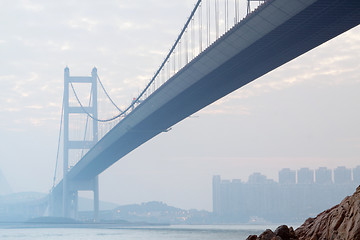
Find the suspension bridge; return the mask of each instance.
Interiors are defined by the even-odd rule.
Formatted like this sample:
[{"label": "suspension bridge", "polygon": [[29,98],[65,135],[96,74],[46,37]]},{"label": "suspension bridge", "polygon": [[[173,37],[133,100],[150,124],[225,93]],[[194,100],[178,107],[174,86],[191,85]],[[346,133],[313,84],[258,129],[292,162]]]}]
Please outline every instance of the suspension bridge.
[{"label": "suspension bridge", "polygon": [[[78,191],[86,190],[94,192],[94,219],[98,219],[99,203],[99,190],[98,175],[127,154],[180,121],[224,96],[329,40],[360,24],[360,1],[356,0],[230,0],[198,0],[175,42],[158,69],[138,96],[134,98],[126,108],[120,109],[109,96],[97,73],[97,68],[93,69],[91,76],[83,77],[70,76],[70,68],[65,67],[64,80],[64,96],[59,141],[57,163],[61,152],[63,161],[62,179],[58,180],[56,167],[54,177],[54,183],[50,196],[50,215],[76,218]],[[103,92],[116,109],[117,113],[108,119],[100,117],[98,113],[98,90],[97,83],[99,83]],[[85,130],[80,140],[71,140],[71,125],[69,121],[73,115],[85,115]],[[88,104],[83,103],[74,85],[84,83],[90,84],[90,96]]]}]

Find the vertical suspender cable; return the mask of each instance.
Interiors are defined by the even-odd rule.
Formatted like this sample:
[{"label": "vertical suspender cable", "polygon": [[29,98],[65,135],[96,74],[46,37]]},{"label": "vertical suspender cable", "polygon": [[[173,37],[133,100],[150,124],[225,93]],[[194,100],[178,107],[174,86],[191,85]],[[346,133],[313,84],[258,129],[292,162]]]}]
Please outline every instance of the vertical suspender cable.
[{"label": "vertical suspender cable", "polygon": [[247,0],[247,16],[250,12],[250,0]]},{"label": "vertical suspender cable", "polygon": [[224,1],[225,5],[225,10],[224,12],[225,16],[224,20],[225,24],[224,23],[225,27],[224,25],[225,29],[225,33],[228,29],[228,26],[227,28],[228,22],[227,23],[228,19],[228,0],[226,0]]},{"label": "vertical suspender cable", "polygon": [[170,79],[171,71],[171,69],[170,62],[171,64],[170,60],[170,58],[167,63],[168,63],[167,66],[168,64],[167,71],[168,75],[167,79]]},{"label": "vertical suspender cable", "polygon": [[188,63],[189,61],[189,38],[190,40],[189,35],[190,33],[188,29],[185,34],[185,46],[186,60],[184,65]]},{"label": "vertical suspender cable", "polygon": [[227,4],[226,8],[227,16],[226,22],[227,20],[227,30],[230,28],[229,23],[229,0],[226,0],[226,6]]},{"label": "vertical suspender cable", "polygon": [[195,34],[194,30],[195,26],[195,21],[193,17],[191,24],[191,39],[190,44],[191,42],[190,49],[191,54],[190,58],[190,62],[195,56],[195,52],[194,54],[195,46],[194,42],[195,40]]},{"label": "vertical suspender cable", "polygon": [[237,0],[234,0],[234,24],[236,24],[238,20],[237,19]]},{"label": "vertical suspender cable", "polygon": [[156,88],[156,80],[159,78],[155,78],[155,79],[153,83],[153,92],[155,92]]},{"label": "vertical suspender cable", "polygon": [[192,60],[195,56],[195,34],[194,30],[195,26],[195,20],[193,17],[191,27],[191,58]]},{"label": "vertical suspender cable", "polygon": [[210,0],[207,0],[207,46],[211,45],[210,44],[210,25],[211,27],[210,22]]},{"label": "vertical suspender cable", "polygon": [[[86,140],[87,130],[88,126],[89,116],[86,116],[86,120],[85,129],[83,140],[84,141]],[[90,94],[89,104],[89,108],[91,106],[92,96],[92,94]],[[82,158],[84,153],[84,149],[82,149],[81,156],[80,158]]]},{"label": "vertical suspender cable", "polygon": [[182,41],[178,41],[180,42],[177,44],[179,44],[178,59],[178,71],[181,67],[181,63],[182,51]]},{"label": "vertical suspender cable", "polygon": [[176,60],[175,62],[176,54],[176,50],[174,50],[173,55],[173,74],[175,74],[175,68]]},{"label": "vertical suspender cable", "polygon": [[216,39],[220,38],[219,37],[219,0],[215,0],[215,25],[216,35]]},{"label": "vertical suspender cable", "polygon": [[203,52],[202,51],[202,38],[203,34],[202,27],[202,2],[201,5],[199,7],[199,53]]},{"label": "vertical suspender cable", "polygon": [[165,72],[163,67],[160,78],[160,81],[161,85],[165,83],[165,78],[164,74]]},{"label": "vertical suspender cable", "polygon": [[237,23],[240,22],[240,5],[239,0],[235,0],[238,1],[237,8]]}]

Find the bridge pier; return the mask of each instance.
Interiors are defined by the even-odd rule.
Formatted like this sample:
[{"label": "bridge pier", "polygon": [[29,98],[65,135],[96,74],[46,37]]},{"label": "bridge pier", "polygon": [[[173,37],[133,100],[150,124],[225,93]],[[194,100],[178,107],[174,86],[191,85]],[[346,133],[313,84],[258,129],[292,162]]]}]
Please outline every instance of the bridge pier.
[{"label": "bridge pier", "polygon": [[99,187],[98,176],[96,176],[94,182],[93,199],[94,197],[94,221],[97,222],[99,221]]},{"label": "bridge pier", "polygon": [[93,218],[94,222],[98,222],[99,220],[99,193],[98,176],[95,177],[95,178],[91,180],[75,181],[71,181],[69,185],[68,192],[69,190],[70,195],[68,199],[70,208],[67,213],[69,217],[77,219],[78,217],[78,195],[79,191],[92,191],[93,193],[93,209],[94,213]]},{"label": "bridge pier", "polygon": [[[85,114],[90,113],[96,120],[98,114],[97,105],[97,69],[94,67],[89,77],[82,77],[70,76],[70,72],[67,66],[64,71],[64,98],[63,102],[64,108],[64,115],[63,156],[63,170],[62,191],[57,190],[56,192],[51,192],[50,211],[53,216],[62,216],[68,218],[78,218],[78,191],[93,191],[94,201],[94,221],[99,221],[99,189],[98,176],[83,180],[73,179],[69,179],[68,173],[71,167],[69,164],[69,151],[73,149],[89,149],[97,143],[98,139],[98,126],[97,121],[93,119],[88,120],[93,124],[89,134],[91,139],[87,140],[90,137],[84,137],[84,139],[70,139],[69,134],[69,120],[71,114]],[[82,107],[84,106],[70,106],[69,95],[70,89],[73,90],[73,83],[82,83],[91,84],[91,91],[90,106]],[[77,98],[76,93],[75,96]]]},{"label": "bridge pier", "polygon": [[49,215],[51,216],[58,217],[62,216],[62,196],[62,192],[58,191],[55,190],[58,190],[54,188],[50,193],[49,200]]},{"label": "bridge pier", "polygon": [[[93,201],[94,205],[93,209],[94,213],[93,218],[94,222],[99,222],[99,188],[98,175],[95,178],[91,180],[77,181],[72,181],[68,182],[68,186],[66,196],[63,196],[64,192],[63,190],[58,188],[53,190],[50,194],[49,199],[49,215],[51,216],[71,218],[78,219],[79,195],[79,191],[93,191]],[[64,204],[64,198],[66,202]],[[63,208],[66,207],[66,209]]]}]

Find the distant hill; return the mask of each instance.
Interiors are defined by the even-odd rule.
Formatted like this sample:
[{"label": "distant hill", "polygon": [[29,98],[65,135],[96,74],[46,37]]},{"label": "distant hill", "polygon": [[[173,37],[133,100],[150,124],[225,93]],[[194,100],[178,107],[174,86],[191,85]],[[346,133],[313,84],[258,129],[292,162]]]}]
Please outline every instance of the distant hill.
[{"label": "distant hill", "polygon": [[118,208],[114,209],[112,217],[114,219],[121,219],[132,222],[143,222],[161,224],[159,223],[174,224],[204,224],[211,223],[211,213],[206,211],[190,210],[186,210],[170,206],[162,202],[153,201],[140,204],[135,204],[120,206]]},{"label": "distant hill", "polygon": [[6,179],[1,170],[0,171],[0,195],[6,195],[11,193],[12,192],[11,188]]},{"label": "distant hill", "polygon": [[0,222],[16,222],[25,221],[31,218],[39,217],[43,215],[48,205],[48,201],[47,194],[32,192],[23,192],[19,193],[11,194],[0,196]]},{"label": "distant hill", "polygon": [[[48,205],[48,193],[30,192],[21,192],[19,193],[15,193],[4,195],[0,195],[0,222],[5,222],[14,221],[12,222],[26,221],[29,219],[42,217],[46,212]],[[93,211],[93,199],[79,198],[79,211]],[[109,211],[119,206],[116,204],[100,201],[100,209],[103,211]]]}]

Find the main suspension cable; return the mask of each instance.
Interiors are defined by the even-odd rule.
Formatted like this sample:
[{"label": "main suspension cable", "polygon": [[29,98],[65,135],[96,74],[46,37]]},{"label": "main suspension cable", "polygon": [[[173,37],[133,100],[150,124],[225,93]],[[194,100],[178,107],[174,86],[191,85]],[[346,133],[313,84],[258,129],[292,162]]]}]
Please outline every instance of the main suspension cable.
[{"label": "main suspension cable", "polygon": [[76,99],[80,106],[83,111],[91,118],[96,121],[101,122],[108,122],[113,120],[116,118],[110,119],[99,119],[91,115],[86,109],[81,102],[77,94],[71,81],[70,80],[70,85],[72,89]]},{"label": "main suspension cable", "polygon": [[60,145],[61,140],[62,126],[63,119],[64,107],[64,96],[63,98],[62,104],[61,117],[60,126],[58,142],[57,152],[56,159],[55,168],[54,173],[53,184],[52,188],[56,187],[55,186],[57,171],[58,161],[59,157]]},{"label": "main suspension cable", "polygon": [[182,30],[168,54],[155,74],[149,82],[144,89],[139,95],[127,108],[117,115],[111,118],[107,119],[100,119],[93,116],[87,111],[80,101],[78,97],[71,81],[70,82],[71,87],[78,102],[83,111],[91,118],[96,121],[101,122],[109,122],[114,120],[120,117],[125,115],[129,110],[133,108],[135,104],[139,102],[140,98],[144,95],[161,71],[174,51],[177,45],[180,41],[187,28],[200,4],[203,0],[198,0],[198,1],[195,6],[184,26]]},{"label": "main suspension cable", "polygon": [[118,111],[122,113],[123,112],[115,103],[109,95],[103,85],[98,75],[97,77],[98,81],[100,84],[104,92],[108,98]]}]

